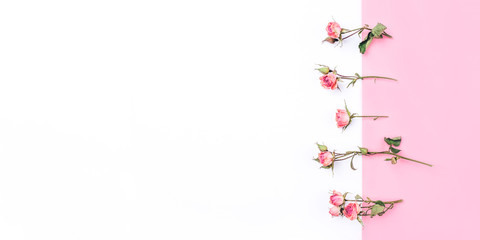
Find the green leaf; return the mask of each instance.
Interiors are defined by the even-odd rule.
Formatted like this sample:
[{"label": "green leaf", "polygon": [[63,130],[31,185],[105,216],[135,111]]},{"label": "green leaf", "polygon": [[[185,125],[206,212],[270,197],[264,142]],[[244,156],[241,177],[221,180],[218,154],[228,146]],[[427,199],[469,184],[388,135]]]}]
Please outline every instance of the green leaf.
[{"label": "green leaf", "polygon": [[317,143],[317,145],[320,151],[324,152],[328,150],[327,146],[323,145],[321,145]]},{"label": "green leaf", "polygon": [[355,84],[356,80],[352,80],[346,87],[347,88],[351,86],[353,87]]},{"label": "green leaf", "polygon": [[391,152],[396,154],[400,152],[402,150],[392,147],[391,145],[390,148],[389,148]]},{"label": "green leaf", "polygon": [[345,109],[349,117],[351,117],[351,115],[350,110],[349,112],[345,99],[344,101],[345,105]]},{"label": "green leaf", "polygon": [[376,204],[373,207],[372,205],[371,212],[371,217],[372,217],[382,212],[385,208],[386,207]]},{"label": "green leaf", "polygon": [[326,38],[321,42],[324,43],[322,42],[327,42],[333,44],[338,41],[339,41],[339,39],[331,38],[332,37],[328,37]]},{"label": "green leaf", "polygon": [[361,35],[364,30],[363,28],[358,32],[358,36],[361,37]]},{"label": "green leaf", "polygon": [[319,168],[328,169],[333,168],[333,164],[332,164],[328,166],[322,166]]},{"label": "green leaf", "polygon": [[372,40],[374,35],[373,36],[372,32],[369,32],[368,34],[362,42],[360,42],[359,47],[360,52],[361,52],[363,55],[370,44]]},{"label": "green leaf", "polygon": [[360,216],[357,216],[357,220],[362,226],[363,228],[364,224]]},{"label": "green leaf", "polygon": [[357,194],[355,197],[356,200],[363,200],[363,198],[359,195]]},{"label": "green leaf", "polygon": [[390,138],[394,141],[393,145],[398,147],[400,144],[402,139],[401,136],[397,136],[399,137]]},{"label": "green leaf", "polygon": [[401,141],[401,137],[399,136],[400,137],[389,138],[385,137],[384,139],[387,144],[391,146],[393,145],[394,146],[398,147],[400,145]]},{"label": "green leaf", "polygon": [[387,27],[380,23],[376,23],[378,24],[373,28],[371,32],[372,32],[373,36],[377,38],[381,37],[384,32],[387,28]]},{"label": "green leaf", "polygon": [[381,206],[385,207],[385,203],[383,201],[379,200],[377,201],[375,201],[375,203]]},{"label": "green leaf", "polygon": [[362,154],[363,155],[369,154],[368,153],[368,149],[367,148],[359,147],[360,151]]},{"label": "green leaf", "polygon": [[334,169],[335,161],[333,161],[331,165],[329,166],[331,166],[332,176],[334,176]]},{"label": "green leaf", "polygon": [[358,170],[354,167],[353,162],[354,158],[352,157],[351,161],[350,166],[353,170]]}]

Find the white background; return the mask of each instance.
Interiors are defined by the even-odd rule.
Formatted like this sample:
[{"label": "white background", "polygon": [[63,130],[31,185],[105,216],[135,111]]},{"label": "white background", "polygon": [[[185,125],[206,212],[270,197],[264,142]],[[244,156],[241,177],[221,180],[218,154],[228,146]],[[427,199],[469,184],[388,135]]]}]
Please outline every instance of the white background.
[{"label": "white background", "polygon": [[346,219],[332,219],[328,213],[328,192],[333,189],[361,193],[361,171],[352,172],[347,163],[338,164],[335,176],[311,160],[317,153],[315,142],[324,143],[338,150],[346,150],[361,145],[361,120],[357,118],[345,133],[335,127],[334,110],[343,107],[344,98],[353,112],[361,113],[361,85],[340,92],[323,90],[318,81],[319,74],[313,70],[316,63],[330,64],[346,75],[361,71],[361,58],[356,46],[359,40],[353,38],[341,48],[320,42],[326,37],[325,26],[334,17],[343,26],[352,28],[361,26],[361,0],[325,1],[257,1],[118,1],[22,1],[0,2],[0,239],[345,239],[361,239],[361,225]]}]

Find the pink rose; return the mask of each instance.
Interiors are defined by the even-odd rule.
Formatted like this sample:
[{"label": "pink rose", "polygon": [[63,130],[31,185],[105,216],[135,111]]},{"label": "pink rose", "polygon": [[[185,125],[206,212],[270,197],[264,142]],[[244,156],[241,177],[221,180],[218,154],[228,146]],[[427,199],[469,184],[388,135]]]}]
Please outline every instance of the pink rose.
[{"label": "pink rose", "polygon": [[338,206],[334,206],[330,208],[329,212],[332,216],[333,217],[339,216],[340,214],[340,208]]},{"label": "pink rose", "polygon": [[341,31],[342,30],[340,26],[337,22],[329,22],[326,28],[327,33],[329,37],[336,39],[340,37]]},{"label": "pink rose", "polygon": [[333,161],[333,156],[331,152],[326,151],[324,152],[320,152],[318,155],[319,162],[324,166],[327,167],[331,165]]},{"label": "pink rose", "polygon": [[333,73],[329,73],[325,75],[324,75],[321,77],[320,78],[321,84],[324,88],[334,90],[337,88],[337,76]]},{"label": "pink rose", "polygon": [[345,208],[343,211],[344,216],[351,220],[353,220],[357,219],[357,216],[360,211],[360,209],[359,205],[355,202],[356,203],[349,203]]},{"label": "pink rose", "polygon": [[333,193],[330,197],[330,204],[333,204],[335,206],[339,206],[343,204],[344,202],[344,198],[342,194],[343,193],[338,192],[334,190],[333,189]]},{"label": "pink rose", "polygon": [[340,128],[344,127],[348,125],[350,121],[350,117],[347,112],[346,110],[341,109],[337,109],[336,117],[337,127]]}]

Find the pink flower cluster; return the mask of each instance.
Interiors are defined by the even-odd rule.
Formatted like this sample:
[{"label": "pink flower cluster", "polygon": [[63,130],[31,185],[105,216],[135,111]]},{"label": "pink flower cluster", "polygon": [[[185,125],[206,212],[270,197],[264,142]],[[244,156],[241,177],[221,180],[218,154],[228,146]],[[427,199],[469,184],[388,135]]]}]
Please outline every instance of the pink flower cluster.
[{"label": "pink flower cluster", "polygon": [[[329,199],[329,203],[333,205],[329,210],[329,214],[333,217],[343,216],[351,220],[356,220],[363,225],[362,216],[382,216],[384,213],[393,208],[394,204],[404,201],[400,200],[386,202],[378,200],[374,201],[367,197],[365,199],[361,196],[357,194],[354,199],[346,199],[348,192],[343,193],[333,190],[332,194]],[[398,155],[400,149],[395,148],[400,145],[401,137],[395,138],[384,138],[385,142],[390,146],[388,151],[377,152],[373,152],[363,147],[358,147],[358,151],[348,151],[344,153],[333,151],[328,151],[328,147],[317,143],[319,151],[318,158],[313,159],[321,164],[322,168],[329,169],[333,172],[335,161],[341,161],[350,160],[350,167],[355,170],[353,162],[356,156],[366,156],[378,154],[391,155],[386,160],[396,164],[399,158],[431,166],[430,164],[425,163]],[[386,26],[380,23],[371,29],[367,24],[359,28],[349,30],[341,27],[337,22],[329,22],[326,28],[328,36],[324,41],[334,44],[343,45],[343,40],[355,35],[362,36],[362,31],[369,31],[364,40],[359,43],[359,50],[363,55],[374,38],[392,37],[385,32]],[[353,75],[343,75],[337,72],[336,68],[332,69],[328,66],[319,64],[318,71],[323,74],[319,79],[322,87],[331,90],[340,89],[337,82],[349,81],[347,87],[352,86],[359,80],[380,78],[397,81],[393,78],[373,75],[363,76],[357,73]],[[389,116],[365,115],[360,115],[356,113],[350,113],[345,102],[345,109],[337,109],[335,120],[338,128],[346,129],[354,118],[373,118],[373,120],[380,118],[385,118]]]},{"label": "pink flower cluster", "polygon": [[330,202],[333,206],[330,208],[329,213],[334,217],[340,216],[344,216],[351,220],[357,220],[358,216],[359,212],[360,214],[361,209],[358,203],[354,202],[346,204],[345,198],[343,194],[334,190],[331,196],[330,197]]}]

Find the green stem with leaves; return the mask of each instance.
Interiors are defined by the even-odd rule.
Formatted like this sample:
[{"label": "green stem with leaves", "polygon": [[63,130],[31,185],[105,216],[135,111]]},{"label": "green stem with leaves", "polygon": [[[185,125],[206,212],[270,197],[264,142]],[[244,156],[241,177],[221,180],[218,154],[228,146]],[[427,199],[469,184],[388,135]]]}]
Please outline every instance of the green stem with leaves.
[{"label": "green stem with leaves", "polygon": [[[339,39],[343,40],[348,38],[354,35],[359,34],[360,37],[360,34],[365,30],[369,30],[369,31],[373,30],[370,28],[369,29],[367,25],[363,26],[363,27],[350,30],[346,29],[342,29],[342,34],[350,33],[352,34],[345,37],[342,37]],[[354,32],[352,33],[351,32]]]},{"label": "green stem with leaves", "polygon": [[428,166],[433,167],[433,165],[420,161],[406,157],[387,151],[375,152],[371,152],[363,153],[360,151],[348,151],[345,153],[335,153],[335,161],[342,161],[351,159],[352,161],[355,156],[360,155],[370,156],[380,154],[384,154],[394,156],[398,158],[418,163]]},{"label": "green stem with leaves", "polygon": [[[322,159],[326,159],[324,154],[328,152],[330,154],[328,166],[323,160],[323,164],[322,168],[330,168],[333,172],[334,163],[341,161],[350,160],[350,167],[354,170],[356,170],[354,166],[353,162],[356,156],[370,156],[380,154],[389,155],[393,157],[385,159],[385,161],[389,161],[393,164],[397,164],[398,159],[402,159],[431,167],[434,165],[420,161],[410,158],[402,156],[398,154],[401,150],[397,148],[400,146],[402,140],[401,136],[393,137],[394,138],[386,137],[385,136],[384,140],[389,146],[388,150],[384,151],[370,151],[366,148],[362,147],[358,147],[360,151],[348,151],[341,153],[333,151],[329,151],[327,146],[323,145],[317,143],[317,146],[320,151],[319,156],[322,155]],[[318,157],[313,159],[320,162]],[[360,199],[356,197],[357,200]]]}]

